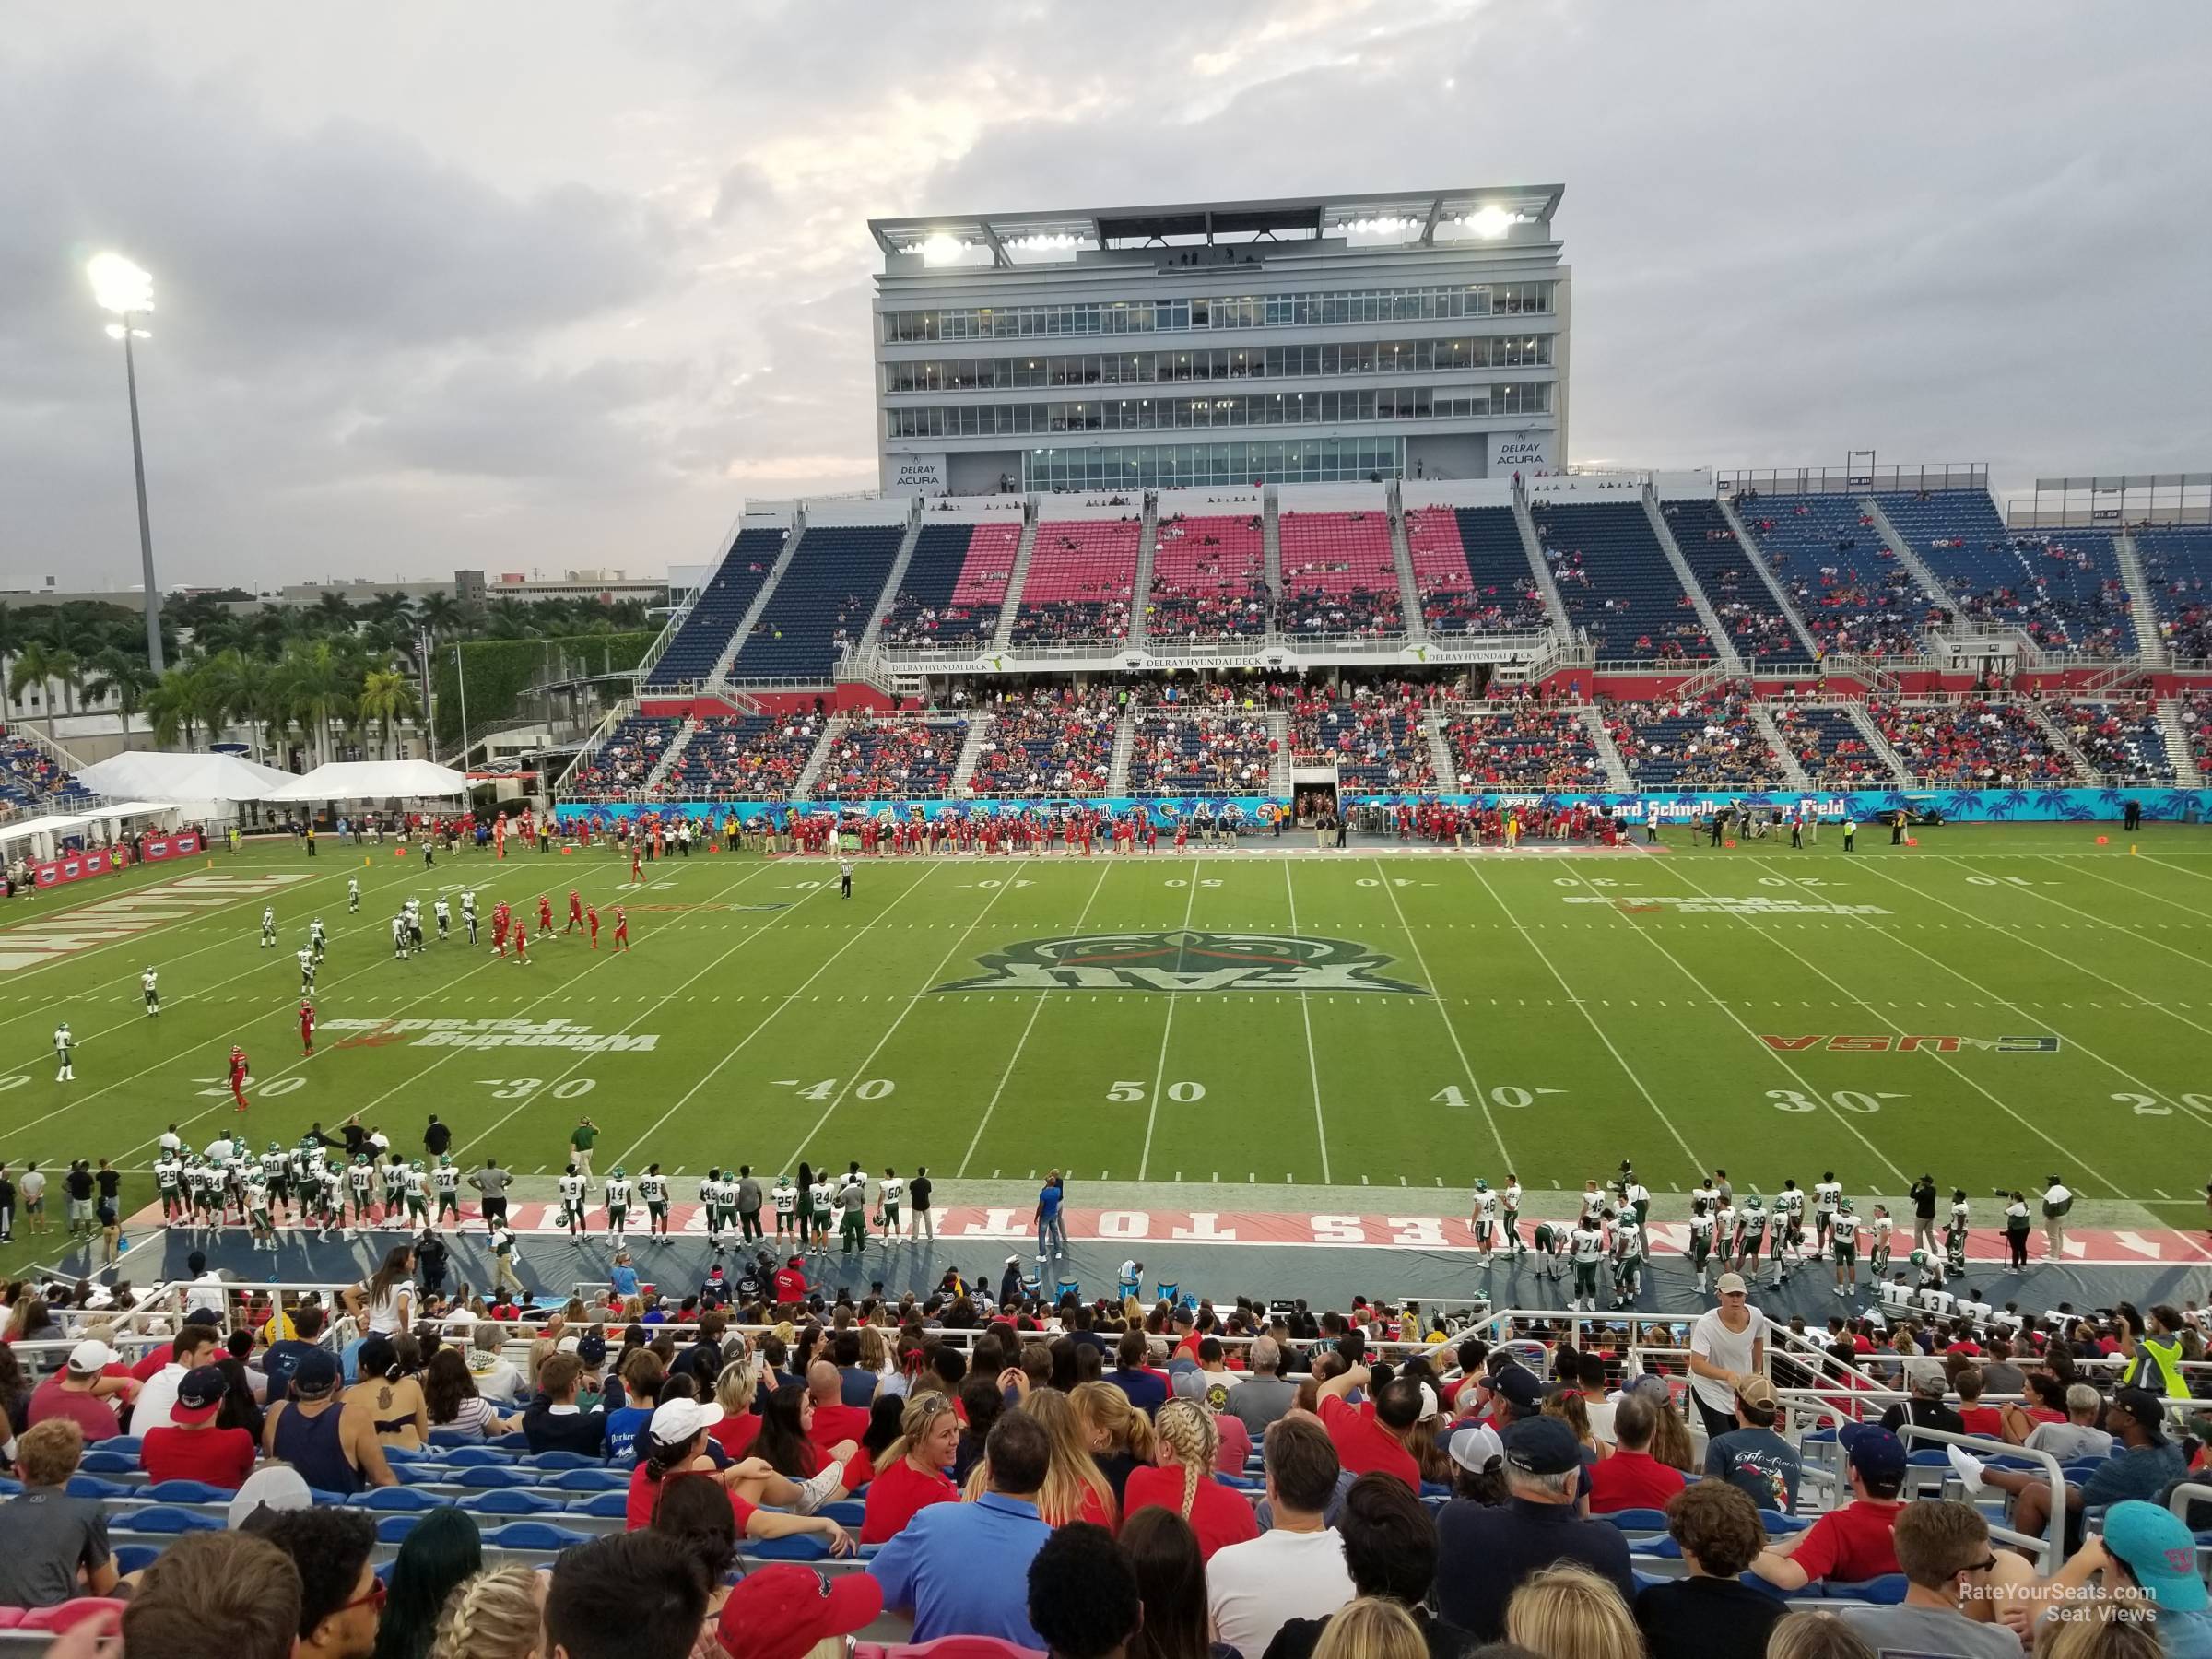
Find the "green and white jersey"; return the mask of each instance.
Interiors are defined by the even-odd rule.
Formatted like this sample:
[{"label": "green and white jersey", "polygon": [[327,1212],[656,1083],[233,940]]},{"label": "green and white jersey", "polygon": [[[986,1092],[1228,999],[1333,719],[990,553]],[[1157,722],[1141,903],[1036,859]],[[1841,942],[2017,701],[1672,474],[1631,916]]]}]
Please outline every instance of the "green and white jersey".
[{"label": "green and white jersey", "polygon": [[1735,1240],[1736,1222],[1736,1212],[1733,1206],[1724,1206],[1715,1211],[1712,1217],[1714,1238],[1723,1249],[1731,1248]]},{"label": "green and white jersey", "polygon": [[456,1166],[441,1165],[431,1172],[432,1184],[441,1197],[456,1195],[459,1188],[461,1172]]},{"label": "green and white jersey", "polygon": [[1823,1216],[1832,1214],[1838,1206],[1842,1192],[1841,1182],[1824,1181],[1816,1183],[1813,1189],[1816,1216]]},{"label": "green and white jersey", "polygon": [[268,1182],[258,1164],[249,1164],[245,1169],[242,1179],[242,1186],[249,1206],[256,1210],[266,1210],[268,1204]]},{"label": "green and white jersey", "polygon": [[1700,1261],[1710,1256],[1714,1230],[1713,1218],[1709,1215],[1693,1215],[1688,1223],[1690,1254],[1692,1258]]},{"label": "green and white jersey", "polygon": [[632,1183],[628,1177],[618,1179],[610,1178],[604,1183],[603,1195],[606,1207],[610,1211],[625,1210],[630,1206],[632,1193]]},{"label": "green and white jersey", "polygon": [[346,1178],[344,1169],[334,1165],[325,1165],[321,1173],[320,1182],[325,1205],[334,1211],[342,1202]]},{"label": "green and white jersey", "polygon": [[728,1184],[718,1179],[702,1179],[699,1184],[699,1203],[712,1212],[719,1212],[730,1206],[733,1201],[732,1190]]},{"label": "green and white jersey", "polygon": [[358,1164],[346,1167],[345,1175],[346,1182],[357,1199],[365,1200],[371,1188],[372,1169],[365,1164]]},{"label": "green and white jersey", "polygon": [[1594,1226],[1583,1224],[1576,1227],[1571,1235],[1571,1245],[1572,1259],[1577,1265],[1592,1265],[1603,1259],[1606,1253],[1606,1241],[1603,1232]]},{"label": "green and white jersey", "polygon": [[67,1060],[74,1046],[75,1039],[65,1024],[55,1030],[53,1041],[55,1053],[64,1061]]},{"label": "green and white jersey", "polygon": [[1777,1215],[1792,1220],[1802,1218],[1805,1196],[1802,1191],[1795,1189],[1784,1189],[1776,1195],[1775,1208]]},{"label": "green and white jersey", "polygon": [[637,1186],[640,1198],[650,1206],[665,1207],[668,1197],[668,1182],[666,1177],[649,1173],[638,1178]]},{"label": "green and white jersey", "polygon": [[1855,1244],[1860,1224],[1855,1217],[1840,1212],[1833,1217],[1831,1224],[1831,1240],[1837,1247],[1848,1247]]},{"label": "green and white jersey", "polygon": [[1517,1215],[1521,1207],[1523,1193],[1521,1185],[1516,1182],[1510,1182],[1503,1191],[1502,1197],[1503,1209],[1508,1216]]},{"label": "green and white jersey", "polygon": [[781,1178],[771,1191],[771,1199],[775,1212],[780,1216],[790,1216],[796,1211],[799,1195],[794,1184],[787,1178]]},{"label": "green and white jersey", "polygon": [[559,1194],[564,1211],[580,1211],[583,1204],[584,1181],[580,1176],[564,1173],[558,1180]]},{"label": "green and white jersey", "polygon": [[418,1205],[424,1202],[427,1185],[423,1171],[410,1167],[403,1171],[403,1193],[408,1202]]},{"label": "green and white jersey", "polygon": [[1497,1218],[1498,1203],[1497,1194],[1486,1190],[1474,1193],[1472,1201],[1475,1218],[1478,1226],[1487,1229],[1494,1226]]},{"label": "green and white jersey", "polygon": [[380,1167],[379,1171],[383,1194],[387,1201],[396,1199],[404,1189],[406,1171],[404,1167],[386,1164]]},{"label": "green and white jersey", "polygon": [[1641,1261],[1644,1253],[1641,1237],[1633,1226],[1624,1224],[1617,1227],[1612,1237],[1612,1255],[1617,1264],[1626,1265]]},{"label": "green and white jersey", "polygon": [[182,1164],[175,1159],[165,1155],[154,1167],[158,1188],[163,1195],[174,1195],[181,1188],[183,1171]]},{"label": "green and white jersey", "polygon": [[1582,1219],[1584,1224],[1594,1224],[1601,1215],[1606,1201],[1604,1193],[1596,1191],[1587,1191],[1581,1195]]},{"label": "green and white jersey", "polygon": [[826,1218],[830,1213],[832,1190],[830,1182],[818,1181],[809,1186],[807,1194],[810,1210],[815,1215]]},{"label": "green and white jersey", "polygon": [[880,1182],[878,1193],[878,1203],[887,1208],[898,1206],[902,1200],[906,1184],[904,1179],[887,1175]]},{"label": "green and white jersey", "polygon": [[1868,1224],[1870,1248],[1875,1251],[1888,1251],[1894,1229],[1894,1220],[1886,1215],[1873,1218]]},{"label": "green and white jersey", "polygon": [[1949,1226],[1952,1230],[1963,1234],[1968,1230],[1970,1224],[1970,1206],[1965,1200],[1959,1200],[1950,1206],[1949,1217]]}]

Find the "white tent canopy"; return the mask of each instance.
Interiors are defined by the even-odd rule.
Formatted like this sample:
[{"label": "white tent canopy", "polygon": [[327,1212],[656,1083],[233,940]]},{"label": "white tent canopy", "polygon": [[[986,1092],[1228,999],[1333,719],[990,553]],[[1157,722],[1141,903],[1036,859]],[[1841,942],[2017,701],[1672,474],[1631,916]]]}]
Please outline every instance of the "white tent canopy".
[{"label": "white tent canopy", "polygon": [[258,799],[277,802],[306,802],[394,798],[406,799],[462,794],[468,785],[464,772],[421,760],[332,762],[265,791]]},{"label": "white tent canopy", "polygon": [[80,812],[42,816],[0,826],[0,846],[24,839],[60,838],[91,827],[171,814],[177,810],[172,804],[139,801],[125,801]]},{"label": "white tent canopy", "polygon": [[76,781],[100,794],[115,797],[149,797],[175,802],[247,801],[265,799],[272,789],[290,782],[292,774],[228,754],[129,751],[80,770]]}]

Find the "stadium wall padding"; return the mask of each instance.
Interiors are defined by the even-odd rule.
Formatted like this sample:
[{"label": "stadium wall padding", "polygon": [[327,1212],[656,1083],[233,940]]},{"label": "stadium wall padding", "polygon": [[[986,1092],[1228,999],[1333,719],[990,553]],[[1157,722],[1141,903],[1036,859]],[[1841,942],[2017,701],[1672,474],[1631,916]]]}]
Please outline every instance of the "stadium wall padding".
[{"label": "stadium wall padding", "polygon": [[[1940,812],[1946,819],[1963,822],[2118,822],[2129,799],[2138,801],[2145,820],[2199,822],[2212,818],[2212,789],[2102,789],[1756,792],[1559,793],[1508,792],[1476,794],[1387,795],[1344,790],[1341,797],[1356,803],[1414,804],[1440,801],[1456,806],[1600,806],[1640,825],[1655,804],[1665,822],[1681,824],[1738,801],[1753,807],[1794,809],[1802,802],[1813,805],[1824,821],[1835,823],[1851,815],[1864,826],[1900,808]],[[598,815],[607,821],[659,815],[720,821],[733,813],[745,823],[767,814],[778,821],[794,810],[851,814],[1013,816],[1040,808],[1057,812],[1076,804],[1120,815],[1141,807],[1158,823],[1171,824],[1205,806],[1210,815],[1260,822],[1285,805],[1274,797],[1124,797],[1031,801],[849,800],[768,803],[737,800],[646,804],[562,803],[556,810],[561,823]]]}]

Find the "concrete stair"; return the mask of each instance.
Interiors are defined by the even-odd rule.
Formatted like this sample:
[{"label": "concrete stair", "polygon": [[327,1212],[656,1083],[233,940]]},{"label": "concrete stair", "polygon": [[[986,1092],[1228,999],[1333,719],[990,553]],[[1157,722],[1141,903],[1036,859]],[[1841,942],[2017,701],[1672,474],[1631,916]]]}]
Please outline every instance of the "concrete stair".
[{"label": "concrete stair", "polygon": [[1398,579],[1406,635],[1409,644],[1427,644],[1430,636],[1420,603],[1418,585],[1412,566],[1400,495],[1394,481],[1390,487],[1387,512],[1394,566]]},{"label": "concrete stair", "polygon": [[1277,494],[1274,487],[1266,487],[1262,493],[1263,540],[1265,578],[1270,597],[1269,613],[1272,618],[1281,616],[1284,594]]},{"label": "concrete stair", "polygon": [[1449,717],[1442,712],[1431,712],[1422,715],[1422,729],[1429,746],[1441,793],[1455,793],[1458,782],[1457,762],[1443,729]]},{"label": "concrete stair", "polygon": [[1550,620],[1562,640],[1574,640],[1575,634],[1547,562],[1543,556],[1541,541],[1528,509],[1526,493],[1517,486],[1513,493],[1513,512],[1534,575],[1544,596]]},{"label": "concrete stair", "polygon": [[1107,794],[1114,797],[1127,795],[1127,784],[1134,746],[1134,726],[1137,706],[1133,703],[1124,710],[1117,726],[1110,767]]},{"label": "concrete stair", "polygon": [[1779,611],[1788,621],[1808,653],[1817,660],[1821,654],[1819,646],[1804,617],[1790,597],[1744,520],[1724,496],[1717,501],[1725,522],[1730,525],[1747,559],[1766,584]]},{"label": "concrete stair", "polygon": [[1127,645],[1132,652],[1145,649],[1148,641],[1149,596],[1153,586],[1158,542],[1157,496],[1148,492],[1143,497],[1138,558],[1134,580]]},{"label": "concrete stair", "polygon": [[1647,483],[1641,492],[1642,503],[1654,534],[1706,630],[1714,651],[1716,663],[1731,676],[1741,676],[1744,665],[1717,613],[1680,550],[1653,487]]},{"label": "concrete stair", "polygon": [[1593,705],[1580,711],[1581,717],[1606,771],[1609,789],[1616,792],[1630,792],[1634,786],[1623,759],[1596,707]]},{"label": "concrete stair", "polygon": [[803,511],[795,515],[792,532],[786,537],[774,565],[706,677],[706,685],[718,688],[726,684],[731,666],[764,612],[771,596],[792,564],[803,538],[805,521]]},{"label": "concrete stair", "polygon": [[923,521],[918,500],[914,511],[910,514],[906,531],[865,629],[853,648],[853,657],[864,662],[876,646],[884,622],[900,593],[917,542]]},{"label": "concrete stair", "polygon": [[1291,799],[1293,785],[1293,759],[1288,713],[1276,709],[1268,712],[1266,717],[1275,749],[1270,771],[1270,794],[1279,799]]},{"label": "concrete stair", "polygon": [[1904,785],[1912,785],[1915,780],[1898,753],[1880,731],[1877,724],[1862,703],[1853,702],[1843,705],[1872,751],[1890,771],[1896,782]]},{"label": "concrete stair", "polygon": [[1947,606],[1951,603],[1943,584],[1932,570],[1920,557],[1872,497],[1860,498],[1861,509],[1870,515],[1884,542],[1913,574],[1931,602]]},{"label": "concrete stair", "polygon": [[977,710],[969,713],[969,726],[962,748],[952,775],[950,793],[955,798],[965,798],[981,755],[987,745],[995,716]]},{"label": "concrete stair", "polygon": [[2204,786],[2204,777],[2193,756],[2186,724],[2183,720],[2179,700],[2175,698],[2162,698],[2156,700],[2156,712],[2167,744],[2169,758],[2174,767],[2176,782],[2181,786],[2195,788]]},{"label": "concrete stair", "polygon": [[2153,594],[2132,535],[2124,533],[2116,536],[2113,543],[2117,562],[2130,598],[2131,618],[2135,625],[2139,660],[2147,666],[2155,668],[2170,665],[2171,653],[2160,632]]},{"label": "concrete stair", "polygon": [[1814,787],[1810,779],[1794,755],[1769,712],[1763,705],[1754,702],[1749,707],[1751,721],[1755,730],[1767,741],[1773,754],[1779,771],[1790,787],[1807,792]]},{"label": "concrete stair", "polygon": [[797,801],[809,799],[832,747],[846,727],[846,716],[835,715],[828,720],[807,761],[791,793],[791,798]]},{"label": "concrete stair", "polygon": [[1030,567],[1039,528],[1038,515],[1033,502],[1026,512],[1024,526],[999,618],[991,637],[990,649],[994,652],[1004,652],[1008,648],[1012,629]]},{"label": "concrete stair", "polygon": [[663,752],[645,782],[643,793],[651,794],[658,790],[665,782],[701,728],[703,723],[695,717],[687,717],[676,736]]},{"label": "concrete stair", "polygon": [[2079,779],[2090,782],[2103,782],[2104,774],[2078,748],[2057,723],[2052,719],[2041,699],[2028,698],[2016,700],[2015,706],[2019,708],[2041,728],[2054,748],[2065,757]]}]

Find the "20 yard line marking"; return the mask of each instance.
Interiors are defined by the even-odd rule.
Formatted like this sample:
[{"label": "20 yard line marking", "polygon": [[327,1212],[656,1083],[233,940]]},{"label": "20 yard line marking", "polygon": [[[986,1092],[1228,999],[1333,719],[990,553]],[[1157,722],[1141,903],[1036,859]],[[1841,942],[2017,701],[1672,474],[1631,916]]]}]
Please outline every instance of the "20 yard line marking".
[{"label": "20 yard line marking", "polygon": [[[1168,995],[1163,1031],[1155,1077],[1148,1105],[1138,1177],[1140,1182],[1147,1175],[1149,1153],[1154,1135],[1159,1097],[1164,1082],[1164,1069],[1174,1017],[1176,991],[1171,987]],[[1181,931],[1188,933],[1198,887],[1195,864],[1186,858],[1183,862],[1192,872],[1188,884],[1189,896]]]},{"label": "20 yard line marking", "polygon": [[[1000,1077],[956,1173],[956,1179],[964,1178],[988,1125],[1017,1066],[1047,998],[1047,993],[1039,992],[1033,1000],[1031,1011],[1009,1059]],[[1080,935],[1088,913],[1103,885],[1107,875],[1114,866],[1111,862],[1101,864],[1098,879],[1077,921],[1075,931]]]},{"label": "20 yard line marking", "polygon": [[[1309,998],[1301,990],[1298,995],[1308,1054],[1323,1183],[1329,1185],[1331,1179],[1317,1059],[1311,1022]],[[1299,930],[1290,861],[1285,858],[1282,864],[1292,935],[1297,935]]]},{"label": "20 yard line marking", "polygon": [[[1504,1143],[1486,1093],[1476,1076],[1473,1067],[1443,999],[1436,994],[1438,987],[1418,942],[1407,928],[1406,935],[1422,977],[1429,984],[1436,1007],[1498,1147],[1503,1168],[1510,1171],[1515,1167]],[[1402,907],[1383,871],[1379,858],[1372,861],[1379,881],[1389,897],[1403,928],[1405,922]]]}]

